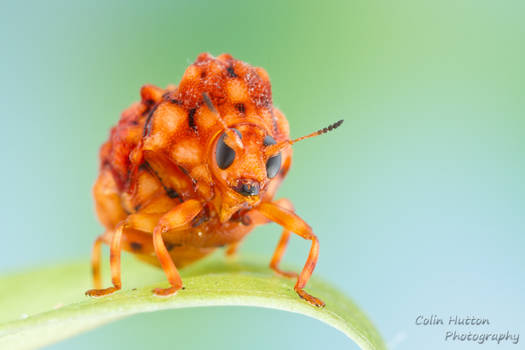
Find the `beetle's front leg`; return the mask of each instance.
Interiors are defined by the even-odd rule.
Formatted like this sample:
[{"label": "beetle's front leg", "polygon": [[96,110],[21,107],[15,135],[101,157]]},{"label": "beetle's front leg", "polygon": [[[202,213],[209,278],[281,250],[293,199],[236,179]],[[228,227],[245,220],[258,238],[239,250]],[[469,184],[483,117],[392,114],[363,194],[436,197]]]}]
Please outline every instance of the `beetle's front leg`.
[{"label": "beetle's front leg", "polygon": [[[294,272],[283,271],[278,267],[286,250],[289,240],[291,232],[284,227],[281,237],[272,257],[269,267],[273,270],[278,274],[284,277],[291,278],[297,278],[298,274]],[[276,201],[275,200],[275,204],[290,211],[294,212],[294,207],[290,200],[283,198]]]},{"label": "beetle's front leg", "polygon": [[202,204],[196,200],[188,200],[178,205],[163,215],[153,230],[153,239],[154,249],[158,259],[172,287],[166,289],[156,288],[153,292],[159,296],[167,296],[175,294],[178,290],[182,288],[182,281],[178,271],[163,241],[162,234],[169,231],[174,231],[183,230],[191,227],[191,222],[199,213],[202,209]]},{"label": "beetle's front leg", "polygon": [[284,271],[279,268],[279,264],[286,250],[289,240],[291,232],[284,228],[281,237],[272,257],[269,267],[273,270],[278,274],[284,277],[291,278],[297,278],[298,274],[294,272]]},{"label": "beetle's front leg", "polygon": [[[297,282],[294,288],[298,295],[316,307],[322,307],[326,304],[319,299],[307,293],[303,289],[308,281],[314,269],[318,259],[319,249],[319,243],[317,238],[308,224],[290,210],[282,207],[275,203],[270,202],[261,203],[256,210],[270,220],[284,227],[283,238],[287,230],[297,234],[305,239],[313,241],[312,243],[308,257],[303,269],[298,277]],[[277,247],[276,255],[282,256],[287,239],[284,239],[285,243]],[[281,247],[283,252],[279,253],[279,247]]]}]

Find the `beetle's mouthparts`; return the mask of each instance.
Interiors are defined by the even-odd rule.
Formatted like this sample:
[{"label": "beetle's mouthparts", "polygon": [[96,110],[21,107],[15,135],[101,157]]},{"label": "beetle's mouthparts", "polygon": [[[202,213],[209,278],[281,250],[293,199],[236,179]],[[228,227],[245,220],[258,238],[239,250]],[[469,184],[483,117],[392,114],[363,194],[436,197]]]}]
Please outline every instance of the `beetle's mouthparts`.
[{"label": "beetle's mouthparts", "polygon": [[260,192],[260,186],[258,182],[251,180],[245,179],[241,179],[235,187],[233,187],[234,190],[244,196],[255,196],[259,194]]}]

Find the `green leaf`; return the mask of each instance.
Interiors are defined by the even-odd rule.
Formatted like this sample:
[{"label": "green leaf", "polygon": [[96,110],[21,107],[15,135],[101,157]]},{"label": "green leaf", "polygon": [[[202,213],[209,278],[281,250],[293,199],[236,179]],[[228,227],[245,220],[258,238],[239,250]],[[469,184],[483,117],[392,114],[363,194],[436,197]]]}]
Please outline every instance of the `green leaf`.
[{"label": "green leaf", "polygon": [[306,290],[326,302],[326,307],[322,309],[315,308],[298,297],[293,289],[294,281],[277,276],[260,261],[255,259],[233,260],[215,256],[186,268],[181,272],[186,290],[180,290],[175,296],[163,298],[152,295],[152,288],[168,285],[161,270],[128,258],[122,260],[124,290],[99,299],[85,297],[83,292],[91,287],[91,275],[89,265],[87,261],[34,269],[29,271],[0,278],[0,349],[23,349],[39,347],[67,338],[79,333],[133,314],[169,309],[201,306],[238,305],[279,309],[306,315],[326,323],[339,330],[355,341],[363,349],[386,349],[379,335],[372,324],[353,302],[336,289],[314,277],[308,283]]}]

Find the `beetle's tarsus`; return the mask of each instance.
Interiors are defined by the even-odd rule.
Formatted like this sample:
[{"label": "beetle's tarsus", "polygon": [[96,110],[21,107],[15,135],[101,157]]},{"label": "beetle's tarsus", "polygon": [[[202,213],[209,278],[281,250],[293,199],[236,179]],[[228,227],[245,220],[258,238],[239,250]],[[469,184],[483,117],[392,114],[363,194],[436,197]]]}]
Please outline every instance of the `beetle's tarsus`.
[{"label": "beetle's tarsus", "polygon": [[312,305],[319,308],[324,308],[325,304],[323,301],[309,294],[302,289],[295,288],[295,290],[299,296],[300,297]]},{"label": "beetle's tarsus", "polygon": [[168,288],[155,288],[153,291],[153,293],[157,296],[163,297],[167,297],[175,295],[177,292],[177,291],[181,289],[181,287],[172,287]]},{"label": "beetle's tarsus", "polygon": [[92,297],[102,297],[113,293],[119,290],[120,290],[120,288],[114,287],[108,287],[110,288],[100,289],[91,289],[85,292],[85,295]]}]

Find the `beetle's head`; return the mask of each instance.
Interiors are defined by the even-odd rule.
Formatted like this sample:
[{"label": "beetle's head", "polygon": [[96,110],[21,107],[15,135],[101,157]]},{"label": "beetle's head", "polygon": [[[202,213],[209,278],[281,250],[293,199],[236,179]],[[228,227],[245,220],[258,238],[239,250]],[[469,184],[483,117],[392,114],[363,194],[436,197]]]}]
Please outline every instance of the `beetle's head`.
[{"label": "beetle's head", "polygon": [[228,221],[234,213],[241,209],[246,209],[254,207],[259,204],[272,180],[276,177],[281,167],[282,159],[281,152],[294,143],[304,139],[325,133],[341,125],[342,120],[316,132],[294,140],[286,140],[278,142],[263,128],[255,124],[248,122],[227,126],[217,113],[208,96],[204,94],[204,100],[210,110],[214,111],[223,125],[223,129],[216,135],[212,142],[209,162],[210,168],[217,184],[216,189],[221,194],[216,199],[216,205],[221,223]]},{"label": "beetle's head", "polygon": [[270,182],[279,172],[281,165],[281,151],[270,154],[264,151],[276,143],[275,139],[262,128],[255,125],[246,123],[232,126],[226,130],[220,132],[216,137],[213,143],[210,158],[211,169],[219,185],[218,188],[221,193],[221,200],[219,214],[221,221],[227,221],[237,210],[255,206],[260,202]]}]

